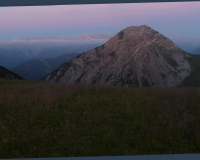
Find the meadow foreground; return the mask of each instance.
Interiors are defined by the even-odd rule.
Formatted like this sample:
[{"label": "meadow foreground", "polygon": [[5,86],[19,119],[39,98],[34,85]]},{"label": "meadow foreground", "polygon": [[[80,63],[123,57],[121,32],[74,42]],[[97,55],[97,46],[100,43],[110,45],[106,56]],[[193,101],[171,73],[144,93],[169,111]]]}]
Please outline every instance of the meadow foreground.
[{"label": "meadow foreground", "polygon": [[160,88],[119,87],[86,85],[72,85],[48,83],[24,80],[18,81],[6,80],[0,79],[0,158],[28,158],[51,157],[71,157],[129,155],[160,154],[173,154],[196,153],[200,153],[200,88],[185,87],[185,88],[166,87]]}]

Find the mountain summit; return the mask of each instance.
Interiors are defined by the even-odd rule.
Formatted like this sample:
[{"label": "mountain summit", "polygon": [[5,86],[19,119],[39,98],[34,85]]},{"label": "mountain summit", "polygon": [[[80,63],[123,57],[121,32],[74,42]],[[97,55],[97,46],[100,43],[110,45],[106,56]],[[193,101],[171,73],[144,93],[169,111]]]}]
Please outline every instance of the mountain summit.
[{"label": "mountain summit", "polygon": [[190,65],[187,60],[191,55],[177,47],[172,41],[146,25],[140,26],[131,26],[121,31],[109,40],[103,45],[80,55],[68,62],[64,64],[44,78],[44,81],[63,83],[92,84],[96,84],[124,86],[177,86],[190,74],[191,70]]}]

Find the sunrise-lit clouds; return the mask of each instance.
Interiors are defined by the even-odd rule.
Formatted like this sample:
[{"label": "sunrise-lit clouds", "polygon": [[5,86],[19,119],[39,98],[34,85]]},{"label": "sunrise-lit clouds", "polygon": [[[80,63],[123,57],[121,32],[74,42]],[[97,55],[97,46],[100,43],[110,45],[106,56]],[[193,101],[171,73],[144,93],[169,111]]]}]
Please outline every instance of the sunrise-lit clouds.
[{"label": "sunrise-lit clouds", "polygon": [[25,37],[36,36],[42,37],[54,35],[62,38],[67,37],[71,37],[86,33],[88,34],[101,33],[106,33],[106,34],[118,32],[120,30],[130,26],[146,24],[168,36],[187,36],[200,36],[199,32],[195,33],[199,30],[200,24],[199,18],[200,16],[200,2],[176,2],[171,3],[147,3],[117,4],[73,5],[51,6],[41,6],[19,7],[0,7],[0,40],[11,39],[16,39]]}]

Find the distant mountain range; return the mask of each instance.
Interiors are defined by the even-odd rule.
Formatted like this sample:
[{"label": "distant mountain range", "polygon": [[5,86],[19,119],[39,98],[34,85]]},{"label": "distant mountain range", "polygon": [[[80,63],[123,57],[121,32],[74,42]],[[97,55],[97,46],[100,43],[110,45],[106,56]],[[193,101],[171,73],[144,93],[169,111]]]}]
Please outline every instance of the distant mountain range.
[{"label": "distant mountain range", "polygon": [[86,41],[82,40],[78,41],[44,41],[16,41],[0,42],[0,66],[3,66],[8,69],[11,69],[19,64],[32,59],[41,58],[54,58],[65,54],[72,53],[82,53],[86,51],[90,50],[100,45],[104,44],[107,40],[105,39],[103,40],[99,40],[95,41],[91,40]]},{"label": "distant mountain range", "polygon": [[135,26],[129,27],[123,30],[118,33],[104,44],[92,50],[88,51],[65,63],[45,77],[43,80],[49,82],[63,83],[80,84],[92,84],[124,86],[182,86],[180,85],[189,86],[193,85],[197,87],[200,83],[200,56],[190,54],[177,47],[172,41],[153,29],[145,25],[139,27]]},{"label": "distant mountain range", "polygon": [[113,34],[97,34],[91,35],[87,34],[83,34],[77,37],[71,38],[59,38],[55,36],[51,36],[43,38],[37,37],[30,37],[19,39],[20,40],[32,41],[41,40],[91,40],[95,39],[93,40],[98,39],[109,39],[117,34],[115,33]]},{"label": "distant mountain range", "polygon": [[[117,34],[118,33],[115,33],[111,34],[95,34],[91,35],[87,34],[83,34],[76,37],[66,38],[59,38],[56,36],[51,36],[43,38],[37,37],[30,37],[14,40],[6,40],[9,41],[60,41],[77,40],[107,40],[111,38]],[[194,50],[196,50],[198,46],[199,43],[200,45],[200,39],[195,39],[183,37],[175,38],[171,39],[176,45],[185,51],[193,54]]]},{"label": "distant mountain range", "polygon": [[22,63],[11,69],[11,71],[12,71],[25,78],[26,79],[34,80],[38,80],[42,78],[57,68],[62,64],[72,59],[78,55],[78,53],[70,53],[72,54],[67,54],[54,58],[50,58],[44,59],[46,58],[40,58],[27,61]]},{"label": "distant mountain range", "polygon": [[12,72],[4,67],[0,66],[0,78],[11,79],[15,79],[13,80],[20,79],[25,79],[15,73]]}]

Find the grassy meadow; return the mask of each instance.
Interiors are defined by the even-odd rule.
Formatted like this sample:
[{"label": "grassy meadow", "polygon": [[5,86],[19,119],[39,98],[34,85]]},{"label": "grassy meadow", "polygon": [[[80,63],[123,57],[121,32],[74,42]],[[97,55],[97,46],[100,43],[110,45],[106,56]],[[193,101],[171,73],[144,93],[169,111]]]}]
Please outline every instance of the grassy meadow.
[{"label": "grassy meadow", "polygon": [[200,88],[196,87],[162,88],[134,88],[103,86],[93,86],[69,85],[40,82],[24,80],[18,81],[6,80],[0,79],[0,158],[28,158],[51,157],[69,157],[102,156],[132,155],[167,154],[200,153]]}]

